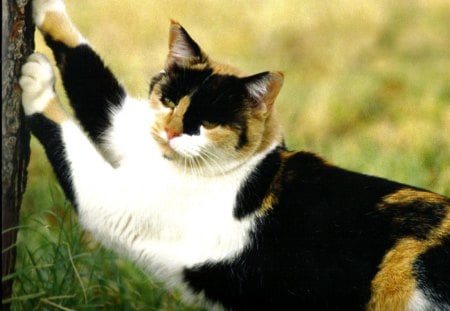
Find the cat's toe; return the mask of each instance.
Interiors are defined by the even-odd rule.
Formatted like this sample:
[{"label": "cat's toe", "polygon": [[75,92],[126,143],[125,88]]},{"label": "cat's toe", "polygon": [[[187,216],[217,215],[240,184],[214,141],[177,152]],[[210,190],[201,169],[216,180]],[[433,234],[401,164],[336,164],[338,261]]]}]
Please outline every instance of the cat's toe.
[{"label": "cat's toe", "polygon": [[22,67],[21,74],[21,78],[19,82],[24,92],[33,93],[38,93],[48,88],[52,88],[54,83],[54,72],[52,67],[49,61],[45,55],[38,53],[34,53],[28,58],[26,63]]},{"label": "cat's toe", "polygon": [[22,102],[24,110],[27,115],[43,111],[49,100],[51,98],[55,96],[54,90],[54,74],[53,69],[47,57],[42,54],[34,53],[29,57],[27,61],[22,67],[21,76],[19,80],[19,83],[22,89]]},{"label": "cat's toe", "polygon": [[45,87],[47,83],[48,84],[52,85],[54,81],[54,72],[49,60],[45,55],[38,53],[33,53],[27,60],[27,62],[23,65],[21,73],[22,73],[22,76],[28,76],[32,78],[41,84]]}]

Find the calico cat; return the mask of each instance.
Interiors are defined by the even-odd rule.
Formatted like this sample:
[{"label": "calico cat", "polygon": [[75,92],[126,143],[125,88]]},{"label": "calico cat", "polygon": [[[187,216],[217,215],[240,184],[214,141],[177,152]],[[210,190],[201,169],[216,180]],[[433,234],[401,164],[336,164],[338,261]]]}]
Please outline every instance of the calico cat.
[{"label": "calico cat", "polygon": [[81,224],[105,245],[129,257],[145,270],[166,282],[167,286],[180,288],[190,302],[200,298],[210,309],[245,310],[450,310],[450,198],[421,189],[339,168],[311,153],[290,151],[284,146],[281,127],[276,118],[274,103],[283,83],[283,73],[264,72],[250,76],[230,66],[212,61],[179,23],[170,24],[169,52],[164,69],[151,80],[148,101],[131,98],[69,19],[61,0],[37,0],[32,3],[34,20],[53,52],[76,120],[64,111],[54,90],[55,75],[49,62],[42,54],[32,54],[22,69],[23,106],[31,131],[43,145],[66,196],[76,206]]}]

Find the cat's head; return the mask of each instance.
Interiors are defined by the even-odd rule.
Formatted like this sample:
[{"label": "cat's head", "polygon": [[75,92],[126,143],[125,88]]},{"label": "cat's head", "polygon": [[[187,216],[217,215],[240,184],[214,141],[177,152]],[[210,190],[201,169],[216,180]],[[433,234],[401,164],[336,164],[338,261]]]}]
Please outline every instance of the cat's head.
[{"label": "cat's head", "polygon": [[164,70],[153,78],[150,87],[150,104],[157,116],[152,128],[152,136],[157,142],[163,155],[181,168],[202,174],[219,174],[235,168],[246,161],[253,155],[264,151],[281,142],[281,129],[273,113],[273,105],[283,83],[283,74],[279,72],[265,72],[249,76],[230,66],[212,61],[189,35],[184,28],[173,21],[170,27],[169,52]]}]

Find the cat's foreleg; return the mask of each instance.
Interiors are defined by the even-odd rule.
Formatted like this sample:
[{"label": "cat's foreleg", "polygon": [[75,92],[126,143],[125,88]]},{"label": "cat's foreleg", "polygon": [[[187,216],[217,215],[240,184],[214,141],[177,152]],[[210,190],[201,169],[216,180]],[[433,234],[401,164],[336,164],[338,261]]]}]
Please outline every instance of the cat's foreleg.
[{"label": "cat's foreleg", "polygon": [[[73,204],[77,208],[80,220],[85,228],[94,234],[98,240],[109,246],[118,247],[142,265],[153,270],[163,269],[171,259],[172,266],[180,267],[175,258],[181,258],[188,250],[180,251],[180,247],[171,243],[158,242],[150,232],[158,232],[158,228],[147,228],[148,223],[133,214],[133,206],[129,206],[135,193],[128,194],[127,184],[120,176],[117,169],[113,168],[102,156],[74,119],[62,107],[54,90],[55,77],[52,66],[43,54],[36,53],[31,55],[22,68],[22,74],[19,81],[22,89],[22,102],[28,125],[33,133],[43,145],[50,162],[61,185],[67,197]],[[146,207],[146,213],[151,214],[151,205]]]},{"label": "cat's foreleg", "polygon": [[35,53],[30,56],[22,68],[22,74],[19,81],[22,91],[22,103],[28,124],[32,132],[43,146],[60,184],[66,195],[78,212],[80,220],[86,229],[92,232],[100,240],[113,240],[118,238],[113,229],[120,228],[121,219],[127,219],[126,209],[121,211],[117,206],[117,199],[116,194],[121,193],[116,170],[104,159],[95,146],[74,119],[62,107],[54,90],[54,84],[55,78],[52,66],[43,54]]},{"label": "cat's foreleg", "polygon": [[86,192],[102,198],[102,187],[98,187],[101,179],[110,180],[114,170],[104,159],[79,126],[62,107],[54,90],[55,76],[51,65],[44,55],[37,53],[31,55],[22,69],[22,74],[19,81],[22,88],[22,103],[31,131],[43,145],[50,162],[61,185],[68,199],[77,207],[80,197],[85,197]]},{"label": "cat's foreleg", "polygon": [[[158,225],[154,226],[159,221],[152,222],[148,221],[138,213],[135,215],[130,204],[133,200],[135,192],[128,193],[127,183],[120,176],[117,169],[113,168],[102,156],[80,127],[62,107],[54,90],[55,77],[50,63],[44,55],[36,53],[31,55],[23,67],[20,82],[22,89],[22,102],[28,125],[33,133],[43,145],[49,160],[67,197],[77,209],[80,221],[85,229],[91,232],[95,238],[106,246],[127,255],[141,266],[173,284],[178,284],[182,282],[181,274],[185,263],[183,259],[192,249],[177,241],[159,241],[158,236]],[[149,206],[145,206],[147,216],[150,220],[157,217],[158,210],[152,211],[151,201]]]},{"label": "cat's foreleg", "polygon": [[101,143],[103,134],[111,125],[111,112],[120,110],[127,94],[111,71],[105,65],[99,56],[89,45],[87,41],[71,21],[66,12],[63,0],[33,0],[33,19],[53,52],[62,77],[65,89],[76,116],[87,133],[95,143]]}]

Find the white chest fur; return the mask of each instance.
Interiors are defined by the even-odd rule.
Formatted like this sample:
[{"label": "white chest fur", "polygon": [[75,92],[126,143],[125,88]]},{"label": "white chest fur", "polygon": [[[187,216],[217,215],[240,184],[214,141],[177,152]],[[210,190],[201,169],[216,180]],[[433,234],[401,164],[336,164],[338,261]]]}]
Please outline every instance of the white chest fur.
[{"label": "white chest fur", "polygon": [[106,244],[127,254],[144,268],[172,285],[180,285],[183,269],[207,261],[217,261],[234,257],[249,243],[249,232],[254,222],[254,218],[238,220],[233,217],[233,211],[236,195],[242,178],[231,176],[216,178],[194,178],[177,174],[168,168],[167,160],[163,159],[158,166],[150,165],[137,171],[126,166],[120,168],[121,182],[120,189],[110,190],[113,197],[108,205],[88,207],[80,217],[85,226],[92,231]]},{"label": "white chest fur", "polygon": [[[83,180],[75,173],[74,182],[83,194],[78,195],[80,222],[101,241],[112,248],[125,253],[145,268],[170,283],[179,284],[182,269],[208,261],[218,261],[236,256],[249,242],[249,233],[255,223],[255,217],[251,216],[238,220],[233,216],[236,198],[240,187],[264,155],[254,156],[232,172],[214,177],[200,177],[185,173],[174,167],[173,163],[163,158],[157,146],[151,142],[148,125],[152,118],[142,106],[137,104],[124,109],[117,116],[114,127],[108,138],[115,143],[112,151],[120,162],[120,166],[104,177],[87,172]],[[96,180],[95,184],[89,179]]]},{"label": "white chest fur", "polygon": [[139,181],[139,186],[130,189],[132,196],[138,199],[133,208],[134,212],[141,216],[135,221],[139,222],[138,227],[142,230],[140,235],[147,239],[163,241],[169,243],[177,243],[189,249],[190,259],[186,258],[186,264],[193,264],[207,260],[218,260],[230,256],[241,250],[247,241],[248,231],[251,225],[251,220],[238,220],[233,217],[233,211],[238,190],[247,173],[244,168],[242,172],[216,177],[195,177],[183,174],[171,167],[171,163],[161,157],[161,161],[152,161],[151,165],[140,171],[142,180]]}]

